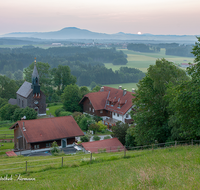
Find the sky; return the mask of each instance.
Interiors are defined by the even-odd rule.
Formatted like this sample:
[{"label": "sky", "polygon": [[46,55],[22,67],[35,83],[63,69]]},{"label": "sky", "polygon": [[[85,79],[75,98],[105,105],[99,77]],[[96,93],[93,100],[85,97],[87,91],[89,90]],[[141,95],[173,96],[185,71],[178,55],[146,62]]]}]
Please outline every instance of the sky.
[{"label": "sky", "polygon": [[0,0],[0,35],[13,32],[42,32],[57,31],[67,27],[76,27],[82,29],[86,29],[95,32],[112,34],[120,32],[136,34],[139,32],[146,33],[168,35],[200,35],[200,26],[199,22],[200,16],[200,0]]}]

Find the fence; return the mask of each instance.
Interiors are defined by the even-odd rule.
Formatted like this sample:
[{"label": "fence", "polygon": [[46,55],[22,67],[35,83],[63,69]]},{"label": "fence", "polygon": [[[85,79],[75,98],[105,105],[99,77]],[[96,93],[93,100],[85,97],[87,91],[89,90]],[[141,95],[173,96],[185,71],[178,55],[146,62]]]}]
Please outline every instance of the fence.
[{"label": "fence", "polygon": [[[156,144],[133,147],[120,147],[115,147],[115,149],[110,150],[110,147],[103,147],[104,149],[109,150],[109,151],[98,154],[96,154],[100,151],[86,154],[82,153],[79,153],[75,155],[68,155],[57,157],[36,160],[36,157],[29,157],[29,159],[26,158],[28,157],[21,157],[22,161],[18,162],[11,162],[9,163],[10,160],[5,158],[6,159],[1,159],[0,168],[0,173],[5,174],[13,173],[18,172],[16,173],[22,172],[20,173],[27,172],[32,172],[40,170],[44,170],[53,168],[70,167],[77,167],[82,165],[91,164],[97,162],[101,162],[111,160],[121,159],[129,157],[134,157],[139,151],[139,153],[143,150],[148,150],[153,152],[155,149],[166,148],[175,148],[178,146],[196,145],[200,146],[200,140],[193,140],[189,141],[176,141],[164,143],[158,143]],[[101,147],[97,147],[95,148],[101,149],[103,148]]]}]

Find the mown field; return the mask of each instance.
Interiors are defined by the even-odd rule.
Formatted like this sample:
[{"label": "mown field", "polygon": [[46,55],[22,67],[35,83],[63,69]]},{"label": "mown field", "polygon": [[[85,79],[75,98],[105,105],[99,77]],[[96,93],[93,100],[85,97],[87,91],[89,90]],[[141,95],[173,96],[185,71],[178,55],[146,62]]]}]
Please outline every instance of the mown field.
[{"label": "mown field", "polygon": [[[0,175],[3,179],[7,175],[8,179],[12,174],[12,181],[0,181],[0,189],[87,189],[119,189],[117,190],[126,189],[183,189],[199,189],[200,185],[200,147],[195,145],[196,146],[174,147],[170,148],[153,150],[133,151],[127,152],[128,158],[123,158],[123,152],[115,153],[111,153],[93,154],[94,159],[91,165],[88,160],[90,155],[64,156],[64,166],[61,168],[61,158],[53,157],[55,159],[50,162],[47,160],[51,157],[22,157],[12,158],[0,157]],[[38,165],[48,163],[46,167],[39,166],[28,168],[27,174],[25,171],[25,161],[28,160],[28,166],[32,161],[34,165]],[[22,167],[20,170],[12,170],[3,171],[1,170],[7,166],[11,167],[8,163],[13,163],[12,167]],[[35,181],[21,181],[17,180],[20,173],[22,178],[35,178]],[[45,160],[36,164],[37,160],[41,160],[41,158]],[[72,160],[76,160],[73,162],[69,162]],[[17,164],[14,162],[20,162]]]},{"label": "mown field", "polygon": [[133,88],[137,89],[137,83],[121,83],[119,84],[114,84],[105,85],[103,86],[107,86],[115,88],[119,88],[117,87],[121,86],[125,89],[126,89],[131,92],[132,91],[132,87]]},{"label": "mown field", "polygon": [[[144,72],[147,72],[147,68],[151,65],[154,65],[157,59],[161,59],[164,58],[168,60],[169,61],[171,61],[178,65],[178,64],[191,62],[192,63],[194,59],[189,57],[182,57],[167,55],[165,55],[165,49],[160,49],[162,50],[158,53],[145,53],[135,52],[130,50],[124,49],[120,49],[129,57],[127,58],[128,62],[126,66],[125,64],[124,66],[132,68],[137,68]],[[114,70],[119,70],[119,68],[123,65],[114,65],[111,63],[105,63],[105,65],[107,68],[111,68]]]},{"label": "mown field", "polygon": [[[147,72],[147,70],[150,65],[154,65],[157,59],[161,59],[164,58],[168,60],[169,61],[173,62],[177,65],[178,65],[182,63],[187,63],[191,62],[191,64],[194,60],[193,58],[187,57],[181,57],[175,56],[165,55],[165,49],[160,49],[162,50],[158,53],[144,53],[136,52],[129,50],[125,49],[121,49],[128,57],[127,56],[128,63],[125,65],[114,65],[111,63],[104,63],[106,68],[112,68],[112,70],[119,70],[120,67],[125,67],[136,68],[144,72]],[[104,86],[109,86],[115,88],[119,88],[117,87],[121,86],[129,91],[131,91],[133,87],[137,89],[137,83],[122,83],[120,84],[112,84],[106,85]]]}]

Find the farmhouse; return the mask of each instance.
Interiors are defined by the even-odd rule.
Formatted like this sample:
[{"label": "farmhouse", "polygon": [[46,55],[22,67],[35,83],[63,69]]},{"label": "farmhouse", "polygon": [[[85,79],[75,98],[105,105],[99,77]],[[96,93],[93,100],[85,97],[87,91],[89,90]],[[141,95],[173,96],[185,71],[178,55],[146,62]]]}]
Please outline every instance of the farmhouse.
[{"label": "farmhouse", "polygon": [[102,140],[98,141],[86,142],[81,143],[80,146],[82,146],[84,152],[98,153],[105,152],[114,152],[123,151],[124,149],[124,147],[120,141],[116,138],[112,138],[110,139]]},{"label": "farmhouse", "polygon": [[81,130],[72,116],[65,116],[61,117],[56,117],[40,119],[30,120],[24,120],[18,121],[13,125],[9,128],[14,130],[14,147],[15,151],[28,150],[49,150],[51,145],[54,141],[56,141],[59,147],[62,148],[68,147],[73,145],[75,141],[75,137],[80,136],[84,136],[83,132]]},{"label": "farmhouse", "polygon": [[9,102],[11,104],[16,104],[21,108],[29,107],[35,109],[38,113],[38,115],[46,115],[46,98],[44,94],[40,89],[39,80],[39,76],[36,65],[36,61],[35,59],[34,71],[33,69],[32,78],[32,83],[25,81],[16,93],[17,97],[17,99],[10,99]]},{"label": "farmhouse", "polygon": [[80,102],[83,106],[83,112],[92,115],[94,115],[102,117],[105,125],[112,126],[118,121],[121,121],[129,124],[133,122],[130,115],[130,111],[133,109],[132,100],[134,98],[133,93],[134,95],[134,88],[132,92],[128,92],[125,88],[123,91],[121,86],[117,89],[105,86],[101,88],[99,92],[89,93],[84,96]]}]

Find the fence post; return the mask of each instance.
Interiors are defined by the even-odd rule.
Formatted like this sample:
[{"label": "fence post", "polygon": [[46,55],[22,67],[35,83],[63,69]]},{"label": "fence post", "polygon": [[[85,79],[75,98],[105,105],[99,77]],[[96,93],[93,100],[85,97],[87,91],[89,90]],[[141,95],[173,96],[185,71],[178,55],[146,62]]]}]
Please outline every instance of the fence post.
[{"label": "fence post", "polygon": [[193,147],[193,138],[191,142],[191,143]]},{"label": "fence post", "polygon": [[177,145],[177,141],[175,141],[175,148]]},{"label": "fence post", "polygon": [[92,162],[92,154],[91,152],[90,159],[90,165]]},{"label": "fence post", "polygon": [[62,158],[62,168],[63,166],[63,156]]},{"label": "fence post", "polygon": [[124,159],[126,156],[126,147],[124,145]]},{"label": "fence post", "polygon": [[26,162],[26,173],[27,171],[27,160]]}]

